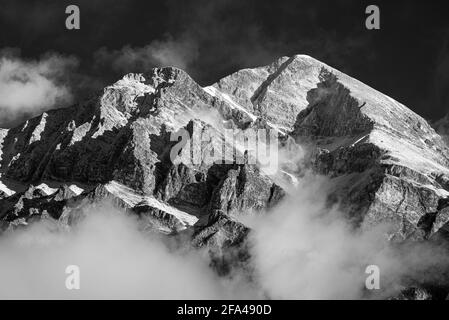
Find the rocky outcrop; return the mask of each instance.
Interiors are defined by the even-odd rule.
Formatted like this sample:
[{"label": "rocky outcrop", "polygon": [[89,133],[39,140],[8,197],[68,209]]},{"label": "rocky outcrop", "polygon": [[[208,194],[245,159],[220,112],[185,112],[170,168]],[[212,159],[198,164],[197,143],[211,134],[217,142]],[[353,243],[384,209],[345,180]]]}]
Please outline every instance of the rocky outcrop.
[{"label": "rocky outcrop", "polygon": [[278,202],[283,197],[284,193],[282,189],[267,177],[260,174],[258,169],[250,165],[241,165],[234,169],[229,170],[212,195],[210,210],[212,212],[218,211],[237,214],[251,210],[260,211],[264,209],[269,208]]},{"label": "rocky outcrop", "polygon": [[[205,247],[209,248],[211,255],[211,263],[215,270],[221,275],[229,274],[233,269],[246,270],[251,271],[250,258],[247,239],[250,229],[242,224],[232,219],[227,215],[220,211],[216,211],[205,220],[200,221],[195,228],[192,239],[192,244],[197,247]],[[246,275],[252,272],[247,272]]]}]

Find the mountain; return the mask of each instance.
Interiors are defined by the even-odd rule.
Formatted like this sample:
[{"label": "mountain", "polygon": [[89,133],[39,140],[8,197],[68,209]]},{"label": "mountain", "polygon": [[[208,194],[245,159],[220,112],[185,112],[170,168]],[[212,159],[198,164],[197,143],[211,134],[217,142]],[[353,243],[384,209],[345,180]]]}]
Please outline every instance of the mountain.
[{"label": "mountain", "polygon": [[[424,119],[393,99],[309,56],[297,55],[279,59],[268,66],[238,71],[207,87],[201,87],[184,71],[174,68],[155,68],[144,74],[129,74],[92,98],[69,108],[49,111],[14,128],[0,130],[0,218],[3,230],[18,228],[41,218],[54,219],[68,225],[77,222],[86,206],[107,200],[142,219],[143,228],[171,235],[187,235],[194,246],[209,248],[219,272],[225,274],[231,266],[248,260],[245,240],[251,230],[237,218],[248,211],[264,212],[275,206],[287,195],[306,166],[330,179],[329,205],[339,203],[357,228],[370,228],[381,223],[389,223],[392,227],[388,236],[392,241],[445,239],[449,224],[449,150],[443,140]],[[301,165],[295,165],[296,158],[282,159],[278,172],[268,172],[261,163],[248,161],[248,144],[236,144],[236,154],[221,146],[229,144],[229,128],[236,135],[263,129],[275,131],[282,147],[302,146],[306,152],[300,159]],[[170,137],[182,129],[193,137],[190,147],[181,148],[174,162],[170,155],[178,140]],[[210,148],[222,151],[227,163],[213,163],[207,159]]]},{"label": "mountain", "polygon": [[[86,206],[108,200],[122,208],[140,216],[145,224],[141,227],[169,234],[176,234],[180,232],[192,232],[192,242],[199,246],[230,246],[241,241],[248,229],[228,216],[231,212],[249,209],[263,209],[273,205],[283,197],[283,189],[255,165],[244,163],[216,164],[206,160],[203,154],[208,145],[227,142],[221,130],[225,124],[211,125],[200,119],[222,116],[226,125],[249,128],[254,123],[243,110],[237,110],[227,101],[213,97],[196,83],[183,71],[173,68],[153,69],[146,75],[129,74],[92,99],[65,109],[51,111],[28,121],[15,128],[1,131],[1,185],[0,216],[5,230],[24,225],[41,217],[48,217],[69,224],[76,222]],[[177,141],[171,141],[170,134],[181,129],[205,139],[191,139],[194,144],[201,144],[200,148],[192,147],[193,157],[201,159],[199,163],[186,165],[187,161],[174,164],[170,159],[170,152]],[[183,150],[179,159],[188,158],[187,151]],[[231,162],[235,157],[234,153],[225,155]]]}]

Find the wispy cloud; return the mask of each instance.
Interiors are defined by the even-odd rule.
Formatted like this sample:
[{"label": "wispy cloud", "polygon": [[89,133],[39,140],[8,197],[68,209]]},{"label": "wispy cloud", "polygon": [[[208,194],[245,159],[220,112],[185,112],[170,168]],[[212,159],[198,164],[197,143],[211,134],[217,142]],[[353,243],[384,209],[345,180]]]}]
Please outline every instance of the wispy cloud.
[{"label": "wispy cloud", "polygon": [[37,60],[29,60],[21,58],[19,50],[9,49],[0,50],[0,124],[3,124],[16,121],[25,117],[34,116],[46,110],[58,107],[62,107],[72,102],[73,96],[68,82],[69,72],[78,66],[78,60],[74,57],[69,57],[51,53],[46,54]]},{"label": "wispy cloud", "polygon": [[188,71],[190,66],[198,57],[199,52],[196,43],[187,37],[174,38],[168,35],[162,40],[155,40],[148,44],[142,47],[133,47],[127,45],[120,49],[116,50],[109,50],[104,47],[95,52],[94,57],[97,65],[112,67],[115,71],[123,73],[132,72],[144,72],[154,67],[174,66]]}]

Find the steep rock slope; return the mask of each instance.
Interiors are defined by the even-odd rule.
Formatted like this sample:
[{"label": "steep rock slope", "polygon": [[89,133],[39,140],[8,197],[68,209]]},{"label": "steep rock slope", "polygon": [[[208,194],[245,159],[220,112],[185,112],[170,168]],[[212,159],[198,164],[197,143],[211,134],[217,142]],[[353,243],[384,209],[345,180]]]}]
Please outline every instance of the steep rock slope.
[{"label": "steep rock slope", "polygon": [[298,143],[309,145],[309,157],[317,172],[330,176],[335,188],[331,198],[342,203],[355,223],[367,227],[380,223],[389,223],[394,225],[390,235],[396,239],[429,237],[436,230],[430,225],[439,215],[438,202],[448,197],[449,152],[442,139],[423,118],[393,99],[346,75],[331,67],[308,56],[299,55],[288,58],[284,57],[265,67],[241,70],[219,81],[211,87],[250,112],[295,138]]}]

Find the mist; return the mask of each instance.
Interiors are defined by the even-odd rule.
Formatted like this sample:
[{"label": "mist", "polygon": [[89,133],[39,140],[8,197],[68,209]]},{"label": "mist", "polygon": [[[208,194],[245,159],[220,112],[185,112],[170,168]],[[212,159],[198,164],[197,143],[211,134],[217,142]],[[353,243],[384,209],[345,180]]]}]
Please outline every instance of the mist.
[{"label": "mist", "polygon": [[[230,279],[221,279],[209,268],[207,253],[186,248],[173,248],[158,235],[140,231],[138,219],[114,208],[109,204],[105,204],[88,207],[84,213],[85,219],[68,229],[50,220],[43,220],[26,228],[5,234],[0,239],[0,299],[223,299],[241,296],[241,292],[246,292],[245,297],[251,294],[237,282]],[[80,290],[68,290],[65,285],[66,277],[65,270],[68,265],[77,265],[80,269]]]},{"label": "mist", "polygon": [[[2,234],[0,238],[0,299],[231,299],[382,299],[397,294],[407,285],[419,282],[441,283],[445,279],[439,278],[449,263],[447,252],[435,245],[420,243],[396,246],[387,240],[391,227],[387,225],[380,225],[369,230],[354,229],[338,206],[328,207],[325,200],[333,185],[325,178],[309,173],[300,178],[296,187],[279,206],[268,212],[240,214],[237,218],[251,228],[249,243],[252,268],[242,270],[236,269],[228,276],[221,277],[210,267],[211,261],[207,251],[190,247],[189,241],[177,241],[156,232],[145,232],[137,217],[126,213],[107,203],[86,207],[83,213],[84,219],[69,227],[49,219],[43,219],[26,227]],[[371,264],[380,268],[380,289],[370,291],[365,288],[366,275],[365,270]],[[70,265],[80,266],[80,290],[68,290],[65,286],[67,275],[64,270]],[[245,273],[253,270],[251,276]]]},{"label": "mist", "polygon": [[[399,245],[388,241],[389,235],[394,231],[389,224],[380,224],[369,229],[357,229],[349,223],[349,219],[337,204],[329,208],[326,199],[332,188],[332,182],[327,178],[308,173],[299,180],[295,191],[279,206],[269,214],[263,216],[256,214],[246,216],[242,221],[254,230],[251,237],[252,251],[258,282],[271,299],[383,299],[399,294],[406,286],[427,283],[441,284],[448,280],[442,277],[449,264],[448,250],[428,242],[418,242]],[[364,272],[369,265],[376,265],[380,271],[380,290],[367,290],[364,283],[370,274]]]},{"label": "mist", "polygon": [[78,60],[73,57],[64,56],[53,53],[47,53],[37,60],[31,60],[23,59],[20,55],[20,51],[13,49],[2,49],[0,55],[0,125],[8,123],[14,123],[28,117],[32,117],[50,109],[65,106],[73,102],[73,96],[71,88],[68,83],[69,73],[78,66]]},{"label": "mist", "polygon": [[155,40],[148,44],[142,47],[133,47],[127,45],[118,50],[109,50],[104,47],[101,48],[94,53],[94,58],[96,62],[96,66],[111,68],[119,73],[140,72],[146,72],[155,67],[162,67],[171,66],[183,69],[188,70],[191,64],[198,58],[199,52],[197,44],[191,39],[186,36],[182,36],[175,38],[167,34],[162,40]]}]

